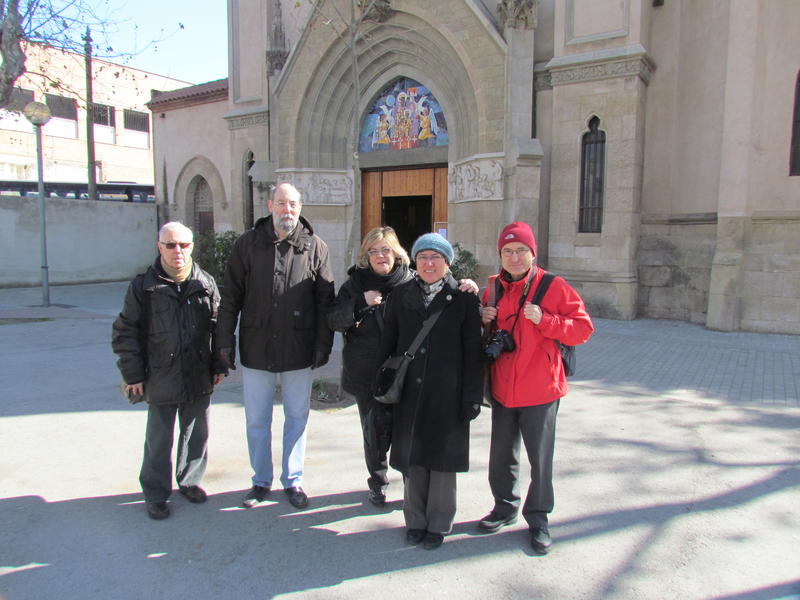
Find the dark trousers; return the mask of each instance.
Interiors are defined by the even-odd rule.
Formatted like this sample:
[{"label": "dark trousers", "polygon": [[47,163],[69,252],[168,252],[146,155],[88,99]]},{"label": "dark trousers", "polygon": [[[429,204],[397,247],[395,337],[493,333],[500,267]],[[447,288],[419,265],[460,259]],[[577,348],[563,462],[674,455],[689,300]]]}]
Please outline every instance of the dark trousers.
[{"label": "dark trousers", "polygon": [[450,533],[456,512],[457,492],[457,474],[453,472],[441,472],[428,469],[424,467],[410,465],[404,479],[404,500],[403,509],[406,526],[410,529],[419,529],[444,535]]},{"label": "dark trousers", "polygon": [[501,517],[516,514],[520,503],[519,482],[520,440],[524,443],[531,470],[531,481],[521,513],[531,528],[548,526],[548,513],[553,511],[554,497],[552,478],[556,417],[560,400],[548,404],[510,409],[494,401],[492,408],[492,423],[489,466],[489,481],[495,504],[494,509]]},{"label": "dark trousers", "polygon": [[369,474],[368,485],[370,489],[383,490],[388,484],[388,464],[387,453],[390,447],[392,424],[392,407],[378,403],[371,394],[358,394],[356,398],[362,428],[365,462]]},{"label": "dark trousers", "polygon": [[210,396],[203,396],[186,403],[163,405],[149,405],[145,437],[144,454],[140,475],[140,482],[146,502],[162,502],[168,499],[172,490],[172,467],[171,458],[176,414],[179,422],[179,434],[175,470],[175,476],[179,487],[199,485],[205,472],[207,463],[208,417]]}]

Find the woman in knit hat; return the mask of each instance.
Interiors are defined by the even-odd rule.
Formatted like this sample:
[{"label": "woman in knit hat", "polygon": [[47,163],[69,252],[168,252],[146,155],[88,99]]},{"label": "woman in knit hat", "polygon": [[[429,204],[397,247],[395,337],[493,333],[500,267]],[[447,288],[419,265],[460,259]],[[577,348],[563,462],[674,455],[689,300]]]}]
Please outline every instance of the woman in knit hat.
[{"label": "woman in knit hat", "polygon": [[447,240],[438,234],[430,233],[419,237],[411,249],[417,270],[413,279],[396,287],[387,304],[384,330],[381,342],[381,360],[405,353],[428,317],[439,312],[437,320],[415,354],[409,366],[400,403],[395,405],[390,464],[404,475],[404,515],[407,528],[406,538],[409,544],[422,544],[425,549],[437,549],[451,530],[456,511],[456,473],[468,471],[469,455],[469,422],[479,414],[482,390],[479,301],[474,294],[460,291],[449,270],[454,250]]},{"label": "woman in knit hat", "polygon": [[[499,236],[498,245],[502,268],[499,274],[491,277],[484,295],[482,321],[485,329],[494,330],[494,347],[485,352],[491,362],[492,422],[489,468],[489,481],[494,500],[494,508],[477,526],[482,533],[491,533],[516,522],[521,500],[518,481],[520,440],[524,442],[531,469],[531,481],[522,511],[529,528],[530,544],[536,554],[547,554],[551,544],[547,517],[554,507],[552,472],[556,417],[560,399],[567,393],[568,388],[557,340],[570,346],[585,343],[595,329],[579,294],[560,277],[554,278],[539,304],[530,302],[546,272],[536,265],[536,241],[529,225],[523,222],[513,222],[505,227]],[[499,341],[509,337],[513,342]]]}]

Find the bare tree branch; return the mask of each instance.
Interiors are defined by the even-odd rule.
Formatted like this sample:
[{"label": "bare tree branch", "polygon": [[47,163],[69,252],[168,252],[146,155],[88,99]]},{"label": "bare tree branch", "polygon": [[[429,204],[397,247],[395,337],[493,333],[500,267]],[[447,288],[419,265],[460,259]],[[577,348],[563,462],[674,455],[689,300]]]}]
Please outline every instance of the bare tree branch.
[{"label": "bare tree branch", "polygon": [[[0,0],[0,59],[0,108],[8,106],[16,80],[26,72],[26,42],[80,54],[84,51],[83,35],[87,27],[91,29],[96,48],[95,57],[103,59],[123,59],[127,60],[149,48],[153,45],[174,35],[184,27],[177,23],[175,30],[161,35],[158,40],[152,40],[143,47],[130,52],[117,52],[110,42],[120,30],[122,25],[132,23],[125,20],[115,20],[112,14],[99,14],[95,7],[99,4],[91,0],[12,0]],[[60,80],[58,73],[43,73],[57,88]]]}]

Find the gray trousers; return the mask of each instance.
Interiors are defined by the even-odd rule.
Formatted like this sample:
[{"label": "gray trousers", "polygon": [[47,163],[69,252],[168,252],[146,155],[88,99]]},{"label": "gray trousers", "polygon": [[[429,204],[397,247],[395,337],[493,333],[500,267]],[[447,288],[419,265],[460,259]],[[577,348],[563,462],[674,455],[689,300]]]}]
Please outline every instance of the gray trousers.
[{"label": "gray trousers", "polygon": [[403,510],[407,529],[419,529],[434,533],[446,534],[451,531],[456,511],[456,502],[457,492],[455,472],[445,472],[433,471],[424,467],[416,466],[409,466],[407,474],[404,479],[404,501]]},{"label": "gray trousers", "polygon": [[510,409],[494,401],[492,408],[492,423],[489,466],[489,483],[495,501],[494,512],[503,517],[518,513],[520,501],[519,484],[520,440],[524,442],[531,471],[531,481],[522,510],[522,514],[530,528],[547,527],[548,515],[554,508],[554,496],[552,480],[556,417],[560,399],[548,404]]},{"label": "gray trousers", "polygon": [[162,502],[168,499],[172,491],[172,465],[171,458],[176,414],[179,422],[179,434],[175,470],[175,476],[179,487],[199,485],[205,472],[207,463],[208,417],[210,396],[203,396],[186,403],[163,405],[149,405],[145,437],[144,454],[140,475],[140,482],[146,502]]}]

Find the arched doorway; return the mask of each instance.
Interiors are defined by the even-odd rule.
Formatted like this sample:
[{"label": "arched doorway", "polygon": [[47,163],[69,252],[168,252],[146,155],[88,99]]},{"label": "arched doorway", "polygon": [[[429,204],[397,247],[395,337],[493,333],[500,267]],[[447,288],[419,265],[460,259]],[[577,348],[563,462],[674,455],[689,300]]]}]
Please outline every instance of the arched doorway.
[{"label": "arched doorway", "polygon": [[[359,154],[376,158],[379,165],[440,163],[443,157],[439,151],[444,151],[449,143],[449,133],[444,111],[434,94],[427,86],[412,78],[401,76],[392,80],[375,95],[362,120],[359,139]],[[402,245],[409,249],[419,235],[446,227],[447,215],[447,168],[444,164],[435,166],[403,169],[387,168],[364,172],[362,176],[362,235],[378,225],[389,225],[395,229]]]}]

